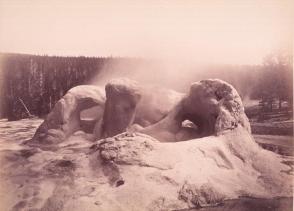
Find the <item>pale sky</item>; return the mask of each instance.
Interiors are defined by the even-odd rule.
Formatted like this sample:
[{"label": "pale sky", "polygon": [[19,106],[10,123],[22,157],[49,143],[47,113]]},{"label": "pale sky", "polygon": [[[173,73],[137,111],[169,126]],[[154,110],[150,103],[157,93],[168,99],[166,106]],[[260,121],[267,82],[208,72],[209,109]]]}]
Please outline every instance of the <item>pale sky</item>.
[{"label": "pale sky", "polygon": [[292,0],[198,0],[191,1],[185,0],[145,1],[77,0],[0,0],[0,52],[7,52],[54,55],[115,56],[126,56],[168,58],[172,59],[179,58],[203,62],[215,62],[235,64],[252,64],[261,63],[263,57],[267,54],[280,49],[292,49],[294,10]]}]

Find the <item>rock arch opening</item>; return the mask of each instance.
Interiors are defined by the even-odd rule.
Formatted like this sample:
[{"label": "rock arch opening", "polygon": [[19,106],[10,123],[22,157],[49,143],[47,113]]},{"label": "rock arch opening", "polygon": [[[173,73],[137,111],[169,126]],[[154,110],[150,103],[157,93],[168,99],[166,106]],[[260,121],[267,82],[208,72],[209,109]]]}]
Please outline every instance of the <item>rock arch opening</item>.
[{"label": "rock arch opening", "polygon": [[47,116],[43,123],[40,125],[30,143],[36,143],[53,144],[61,142],[71,135],[75,132],[81,129],[81,126],[84,125],[81,118],[81,114],[85,110],[89,109],[93,107],[98,106],[102,109],[104,108],[105,98],[104,90],[99,87],[95,86],[86,85],[82,85],[73,88],[68,91],[56,104],[51,112]]},{"label": "rock arch opening", "polygon": [[104,110],[104,108],[98,105],[88,108],[80,110],[79,120],[80,118],[80,126],[81,130],[87,133],[91,133],[92,134],[94,132],[95,124],[102,118]]},{"label": "rock arch opening", "polygon": [[[96,139],[111,137],[127,131],[133,131],[147,134],[156,138],[160,141],[169,142],[180,141],[220,134],[227,130],[231,130],[240,126],[246,128],[250,133],[250,126],[247,118],[245,114],[241,99],[236,90],[229,84],[223,81],[216,79],[203,80],[192,84],[189,91],[186,95],[169,92],[163,92],[160,94],[161,102],[169,102],[170,106],[166,110],[162,109],[162,103],[158,103],[153,95],[157,95],[157,91],[149,93],[147,98],[141,88],[135,81],[127,79],[117,79],[108,83],[105,88],[105,93],[100,87],[92,86],[79,86],[72,89],[58,102],[37,131],[33,139],[38,140],[42,140],[52,133],[52,129],[57,131],[63,136],[58,136],[59,141],[69,136],[76,131],[80,129],[88,133],[93,133]],[[143,122],[149,122],[146,125],[136,126],[138,119]],[[147,118],[150,113],[154,115],[152,118]],[[166,94],[165,98],[161,96]]]},{"label": "rock arch opening", "polygon": [[[141,132],[146,133],[162,141],[180,141],[214,135],[218,135],[228,130],[231,130],[239,126],[245,127],[250,132],[250,126],[247,118],[245,114],[241,99],[236,90],[232,86],[225,82],[217,79],[210,79],[191,84],[189,93],[184,97],[164,119],[157,123],[141,130]],[[189,128],[182,127],[182,123],[186,120],[188,120],[197,126],[197,131]]]}]

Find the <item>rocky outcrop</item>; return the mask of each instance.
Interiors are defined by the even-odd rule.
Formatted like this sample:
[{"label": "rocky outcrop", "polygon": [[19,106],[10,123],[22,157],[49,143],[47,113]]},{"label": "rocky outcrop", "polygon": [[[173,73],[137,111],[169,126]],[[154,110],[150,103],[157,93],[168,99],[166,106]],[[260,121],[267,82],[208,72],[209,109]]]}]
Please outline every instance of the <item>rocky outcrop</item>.
[{"label": "rocky outcrop", "polygon": [[225,196],[220,193],[216,188],[209,183],[206,183],[200,186],[195,185],[187,183],[184,183],[179,192],[179,199],[185,201],[188,205],[189,207],[200,208],[210,206],[216,206],[221,204],[224,202]]},{"label": "rocky outcrop", "polygon": [[[29,143],[38,143],[55,144],[60,142],[64,140],[75,132],[81,129],[81,124],[80,113],[82,110],[90,108],[94,106],[100,106],[104,110],[105,97],[104,92],[100,87],[88,85],[81,85],[73,88],[66,93],[57,103],[52,110],[47,116],[43,123],[38,128],[33,138]],[[102,114],[97,114],[97,119],[101,118]]]},{"label": "rocky outcrop", "polygon": [[105,86],[106,96],[106,101],[101,128],[102,137],[110,137],[116,135],[125,131],[133,122],[135,118],[137,104],[141,98],[140,89],[137,83],[133,81],[126,79],[117,79],[111,81]]},{"label": "rocky outcrop", "polygon": [[[13,139],[1,142],[0,155],[1,168],[0,173],[1,183],[0,190],[1,202],[0,206],[1,210],[70,210],[74,211],[85,210],[92,211],[99,210],[103,211],[120,210],[148,210],[152,211],[171,210],[181,210],[220,205],[229,199],[238,199],[239,197],[270,198],[286,196],[292,196],[293,183],[292,185],[293,170],[286,163],[293,163],[293,157],[283,157],[259,147],[248,132],[241,127],[237,127],[231,131],[217,136],[213,136],[181,142],[162,143],[149,136],[138,133],[123,133],[111,138],[102,139],[94,143],[88,140],[84,133],[76,133],[65,141],[57,144],[56,150],[51,151],[19,145],[19,140]],[[229,210],[238,210],[237,206]]]},{"label": "rocky outcrop", "polygon": [[91,147],[91,156],[98,161],[96,166],[106,177],[109,185],[106,189],[108,199],[99,206],[100,210],[110,210],[115,209],[113,204],[107,202],[114,198],[122,211],[131,209],[140,210],[177,210],[220,205],[226,200],[246,196],[261,198],[292,195],[291,176],[284,172],[288,167],[282,163],[279,157],[271,152],[261,149],[252,138],[248,131],[240,125],[235,128],[217,136],[211,136],[182,142],[170,143],[163,143],[149,136],[138,133],[123,133],[111,138],[100,140]]},{"label": "rocky outcrop", "polygon": [[[192,84],[188,95],[182,99],[164,119],[155,124],[140,130],[140,132],[148,134],[157,138],[162,141],[174,141],[187,140],[193,138],[202,137],[212,135],[219,135],[228,130],[231,130],[239,126],[243,127],[250,132],[250,124],[245,114],[241,99],[237,92],[232,86],[225,82],[217,79],[212,79],[208,80],[204,80]],[[197,130],[190,127],[183,127],[183,121],[188,120],[196,126]]]},{"label": "rocky outcrop", "polygon": [[96,124],[94,133],[96,138],[107,137],[111,137],[120,133],[124,132],[134,124],[137,124],[141,127],[145,127],[156,123],[163,119],[183,97],[185,95],[175,91],[153,86],[142,87],[134,81],[124,78],[111,80],[105,87],[106,95],[106,102],[104,114],[102,120]]},{"label": "rocky outcrop", "polygon": [[93,134],[96,139],[113,136],[126,131],[132,124],[138,124],[131,129],[149,126],[163,119],[183,97],[185,95],[175,91],[152,86],[143,88],[134,81],[122,78],[113,80],[108,83],[105,88],[106,96],[104,95],[104,91],[100,88],[96,86],[85,85],[76,87],[72,89],[58,102],[38,129],[35,135],[30,143],[54,144],[63,141],[75,132],[81,130]]}]

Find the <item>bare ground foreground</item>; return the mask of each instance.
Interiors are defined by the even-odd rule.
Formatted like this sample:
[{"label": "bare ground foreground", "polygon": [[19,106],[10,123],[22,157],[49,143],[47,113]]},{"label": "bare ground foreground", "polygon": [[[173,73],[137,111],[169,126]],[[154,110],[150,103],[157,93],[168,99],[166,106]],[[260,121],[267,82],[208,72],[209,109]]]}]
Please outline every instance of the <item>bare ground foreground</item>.
[{"label": "bare ground foreground", "polygon": [[[73,211],[78,210],[189,210],[197,208],[201,210],[237,210],[241,211],[254,210],[292,210],[292,185],[294,160],[292,156],[277,154],[261,148],[249,140],[242,143],[240,136],[245,135],[238,131],[222,136],[217,140],[213,137],[207,137],[196,140],[177,143],[177,147],[172,143],[160,143],[147,136],[141,135],[121,136],[114,142],[110,139],[94,143],[88,140],[88,135],[80,131],[77,132],[66,141],[61,143],[55,148],[30,148],[22,143],[31,138],[42,121],[41,119],[22,119],[24,120],[9,122],[5,120],[0,120],[0,157],[1,161],[0,184],[0,210],[69,210]],[[266,142],[268,138],[272,144],[280,140],[281,145],[292,144],[292,140],[284,137],[259,135],[255,137],[260,142]],[[113,164],[103,165],[114,153],[116,157]],[[105,161],[97,159],[100,155]]]}]

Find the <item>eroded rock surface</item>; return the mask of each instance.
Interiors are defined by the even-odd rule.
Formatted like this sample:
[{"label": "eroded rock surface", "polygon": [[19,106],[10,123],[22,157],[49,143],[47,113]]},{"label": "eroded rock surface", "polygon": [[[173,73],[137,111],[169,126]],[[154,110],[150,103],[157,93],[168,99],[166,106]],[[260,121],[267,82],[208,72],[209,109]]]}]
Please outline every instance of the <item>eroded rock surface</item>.
[{"label": "eroded rock surface", "polygon": [[222,191],[219,191],[208,183],[204,184],[199,187],[195,185],[187,183],[184,183],[179,192],[179,199],[184,201],[189,204],[187,205],[190,207],[194,208],[198,208],[210,206],[216,206],[224,202],[224,200],[225,196],[220,193]]},{"label": "eroded rock surface", "polygon": [[139,85],[134,81],[126,79],[117,79],[111,81],[105,86],[106,96],[106,101],[101,128],[102,132],[102,137],[110,137],[126,131],[126,130],[133,122],[135,118],[136,110],[138,102],[141,98],[140,89]]},{"label": "eroded rock surface", "polygon": [[[110,81],[106,87],[106,102],[103,92],[99,87],[83,86],[72,89],[62,98],[38,129],[32,141],[27,145],[16,144],[15,148],[6,148],[0,152],[1,164],[0,178],[5,178],[0,186],[10,191],[6,192],[0,189],[4,210],[51,210],[153,210],[178,210],[220,205],[225,200],[246,196],[260,198],[268,198],[286,196],[292,196],[293,159],[282,157],[259,147],[250,134],[250,126],[239,95],[232,86],[221,80],[205,80],[192,84],[189,93],[185,95],[167,90],[159,94],[161,101],[152,94],[146,94],[136,82],[124,79]],[[97,116],[94,132],[96,139],[94,143],[88,134],[81,131],[81,111],[94,106],[100,106],[101,114]],[[36,140],[40,143],[46,143],[51,147],[45,148],[34,144]]]},{"label": "eroded rock surface", "polygon": [[[139,131],[148,134],[157,138],[162,141],[174,141],[187,140],[193,138],[202,137],[212,135],[218,135],[228,130],[231,130],[239,126],[243,127],[250,132],[250,125],[248,119],[245,114],[241,99],[236,90],[232,86],[225,82],[217,79],[211,79],[205,80],[192,84],[189,92],[187,96],[183,98],[165,118],[157,123]],[[195,130],[182,126],[183,121],[188,120],[193,123],[194,123],[198,130]]]},{"label": "eroded rock surface", "polygon": [[[56,104],[51,112],[47,116],[43,123],[39,127],[36,132],[33,138],[29,143],[31,144],[38,143],[51,144],[55,144],[63,141],[75,132],[81,129],[81,125],[80,112],[85,109],[90,108],[94,106],[100,106],[104,110],[105,97],[104,92],[100,87],[88,85],[83,85],[72,88],[68,91],[66,95],[61,98]],[[102,116],[102,114],[97,114],[98,116]]]},{"label": "eroded rock surface", "polygon": [[240,125],[216,136],[211,136],[179,142],[161,142],[147,135],[135,132],[122,133],[114,137],[98,140],[94,143],[88,139],[88,135],[81,131],[76,132],[64,141],[56,143],[54,151],[34,146],[22,145],[23,140],[32,135],[33,129],[41,121],[28,120],[21,122],[8,122],[11,128],[10,135],[1,131],[0,152],[0,200],[0,210],[56,210],[60,211],[99,210],[103,211],[122,210],[179,210],[219,205],[225,200],[242,197],[267,198],[292,196],[293,184],[293,157],[282,156],[263,149],[257,145],[248,131]]},{"label": "eroded rock surface", "polygon": [[[221,205],[224,200],[231,199],[241,196],[264,198],[280,196],[290,196],[292,192],[291,175],[283,172],[290,167],[283,164],[279,156],[271,152],[261,149],[253,139],[249,132],[239,125],[238,127],[224,134],[196,139],[183,142],[169,143],[162,143],[146,135],[138,133],[124,133],[114,137],[101,140],[92,146],[92,155],[103,164],[101,170],[108,179],[109,186],[118,189],[113,192],[109,192],[110,196],[116,198],[123,211],[131,208],[142,210],[172,210]],[[101,208],[107,210],[107,206],[112,206],[105,203]],[[121,197],[126,195],[129,197]]]},{"label": "eroded rock surface", "polygon": [[208,80],[204,80],[192,84],[190,90],[188,97],[183,101],[183,109],[187,118],[196,123],[199,127],[201,132],[207,135],[215,134],[219,134],[226,130],[230,130],[235,128],[240,125],[250,132],[250,125],[248,119],[245,114],[244,109],[241,98],[233,86],[221,80],[217,79],[210,79]]},{"label": "eroded rock surface", "polygon": [[[33,138],[28,144],[37,144],[53,145],[63,141],[75,132],[81,129],[88,133],[93,134],[93,139],[98,139],[106,137],[110,137],[126,131],[145,127],[156,123],[163,119],[185,95],[172,90],[153,86],[141,87],[137,82],[124,78],[111,80],[105,87],[106,97],[101,87],[88,85],[78,86],[68,91],[56,104],[53,109],[48,115],[36,132]],[[136,124],[136,126],[131,125]]]}]

